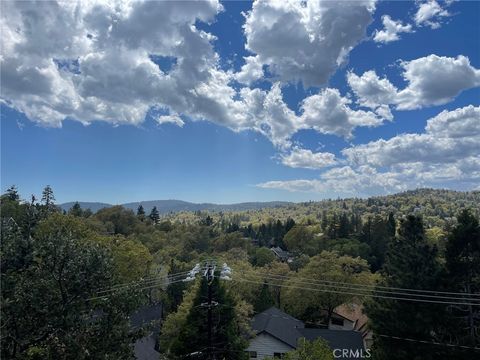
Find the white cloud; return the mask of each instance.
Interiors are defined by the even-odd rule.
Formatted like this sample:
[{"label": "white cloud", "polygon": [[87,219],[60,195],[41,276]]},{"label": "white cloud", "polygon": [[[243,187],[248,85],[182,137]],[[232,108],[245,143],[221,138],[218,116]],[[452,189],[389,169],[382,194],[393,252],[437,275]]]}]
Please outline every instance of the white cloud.
[{"label": "white cloud", "polygon": [[414,109],[429,105],[439,105],[444,104],[450,101],[464,90],[475,87],[480,86],[480,71],[471,66],[468,57],[460,55],[456,58],[429,55],[429,56],[410,61],[403,62],[402,66],[404,70],[403,76],[408,83],[407,87],[399,92],[397,102],[399,109]]},{"label": "white cloud", "polygon": [[382,21],[384,28],[383,30],[376,30],[374,34],[373,41],[381,43],[387,43],[399,40],[400,38],[398,34],[403,33],[407,33],[412,32],[412,26],[409,24],[403,25],[400,20],[396,21],[391,19],[390,15],[386,15],[382,17]]},{"label": "white cloud", "polygon": [[305,192],[320,193],[332,195],[355,196],[364,196],[376,194],[383,192],[385,193],[396,192],[406,189],[405,185],[397,178],[396,174],[388,172],[378,172],[375,168],[368,166],[364,166],[354,169],[349,166],[345,166],[326,171],[317,179],[303,180],[305,179],[282,181],[273,181],[257,184],[258,187],[266,189],[278,189],[293,192]]},{"label": "white cloud", "polygon": [[335,155],[331,153],[327,152],[317,152],[315,153],[308,149],[304,149],[297,147],[293,147],[288,155],[282,155],[281,158],[282,164],[290,167],[297,168],[318,169],[330,166],[336,164]]},{"label": "white cloud", "polygon": [[441,25],[442,18],[450,16],[449,12],[444,8],[442,8],[436,0],[426,0],[428,1],[419,2],[417,11],[414,17],[414,20],[417,26],[428,26],[433,29],[438,29]]},{"label": "white cloud", "polygon": [[[387,140],[380,139],[366,144],[354,146],[343,150],[342,152],[351,164],[402,169],[421,166],[428,170],[421,172],[416,171],[413,173],[419,175],[432,172],[434,168],[454,167],[461,170],[464,165],[465,159],[480,159],[480,107],[469,106],[451,111],[444,111],[428,120],[425,134],[402,134]],[[467,179],[468,174],[464,174]]]},{"label": "white cloud", "polygon": [[[291,136],[301,129],[313,129],[322,133],[350,137],[357,126],[380,126],[386,113],[353,110],[349,99],[342,97],[336,89],[326,89],[305,99],[299,116],[283,101],[281,83],[274,83],[270,90],[244,88],[238,89],[231,84],[237,81],[248,84],[263,76],[264,53],[247,57],[240,72],[226,71],[219,66],[219,56],[213,49],[214,36],[195,27],[196,22],[212,22],[222,7],[216,0],[184,3],[178,2],[135,1],[118,3],[114,1],[94,2],[41,2],[36,4],[25,2],[2,2],[2,39],[1,75],[2,79],[1,96],[3,102],[45,126],[60,126],[67,117],[87,124],[93,121],[104,121],[115,124],[141,124],[150,109],[160,108],[171,115],[162,115],[156,121],[183,124],[181,117],[193,120],[207,120],[236,131],[250,129],[264,134],[275,145],[285,150],[291,146]],[[264,36],[275,36],[280,45],[292,38],[281,39],[275,32],[268,34],[268,26],[281,27],[283,19],[289,19],[303,42],[289,50],[290,61],[294,59],[300,46],[305,46],[307,56],[296,58],[311,68],[301,74],[324,82],[346,54],[363,36],[373,10],[373,1],[341,3],[309,1],[305,7],[298,2],[257,2],[246,20],[245,31],[254,37],[247,39],[248,47]],[[172,58],[172,67],[165,72],[159,59]],[[275,21],[269,25],[262,22],[264,16]]]},{"label": "white cloud", "polygon": [[370,108],[375,108],[384,104],[390,104],[394,102],[398,91],[396,87],[386,78],[382,79],[372,70],[366,72],[361,76],[359,76],[350,71],[347,75],[347,82],[357,97],[361,105]]},{"label": "white cloud", "polygon": [[240,72],[237,73],[235,77],[241,83],[249,85],[255,81],[263,77],[263,65],[259,60],[258,56],[250,56],[245,58],[245,63],[242,67]]},{"label": "white cloud", "polygon": [[366,36],[366,29],[372,20],[372,14],[375,8],[375,0],[353,1],[343,1],[339,2],[318,0],[298,1],[294,0],[286,1],[264,1],[258,0],[253,3],[252,10],[247,13],[244,28],[247,41],[246,46],[248,50],[255,54],[262,64],[268,65],[270,71],[282,81],[303,82],[305,87],[323,85],[335,71],[345,60],[350,50]]},{"label": "white cloud", "polygon": [[177,125],[177,126],[182,127],[184,126],[184,121],[176,114],[172,114],[168,115],[161,115],[156,118],[156,120],[159,124],[170,123]]},{"label": "white cloud", "polygon": [[[204,100],[197,94],[193,95],[191,91],[200,83],[210,80],[216,65],[216,57],[210,43],[212,36],[194,28],[195,21],[212,21],[222,6],[216,1],[192,2],[185,4],[173,2],[74,3],[68,2],[34,2],[2,2],[2,41],[1,75],[2,79],[1,96],[4,102],[24,113],[31,119],[45,125],[59,126],[66,117],[87,123],[96,119],[113,123],[140,124],[151,106],[161,105],[179,113],[188,112],[194,118],[201,115],[196,113],[195,104]],[[167,76],[148,56],[153,52],[157,55],[171,56],[177,59],[177,65]]]},{"label": "white cloud", "polygon": [[381,125],[385,119],[372,112],[359,110],[353,110],[350,106],[351,100],[341,96],[337,89],[327,88],[320,91],[318,94],[307,97],[301,105],[302,115],[300,119],[303,127],[308,128],[312,128],[321,133],[328,134],[333,134],[347,138],[351,138],[353,129],[359,126],[375,127]]},{"label": "white cloud", "polygon": [[448,186],[466,189],[473,189],[480,180],[480,112],[480,108],[471,105],[451,111],[444,111],[427,121],[425,134],[402,134],[387,140],[382,139],[344,149],[341,153],[346,157],[337,161],[348,165],[331,169],[324,172],[316,179],[303,179],[284,181],[270,181],[256,185],[268,189],[280,189],[290,191],[312,192],[333,195],[368,195],[395,192],[409,188],[440,186]]},{"label": "white cloud", "polygon": [[438,56],[434,54],[414,60],[400,62],[403,70],[403,77],[408,85],[400,91],[386,78],[380,79],[373,69],[360,76],[350,72],[347,77],[348,83],[358,99],[359,105],[374,108],[380,105],[395,105],[398,110],[411,110],[433,105],[440,105],[450,102],[463,91],[480,85],[480,70],[471,66],[468,57],[461,55],[455,58]]}]

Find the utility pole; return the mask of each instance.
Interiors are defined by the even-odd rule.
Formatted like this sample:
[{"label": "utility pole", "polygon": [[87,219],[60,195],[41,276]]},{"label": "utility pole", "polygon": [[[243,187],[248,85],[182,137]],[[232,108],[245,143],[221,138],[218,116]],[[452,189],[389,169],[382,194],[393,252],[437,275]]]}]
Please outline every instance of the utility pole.
[{"label": "utility pole", "polygon": [[[212,309],[218,305],[218,302],[213,300],[213,283],[215,276],[216,266],[216,262],[212,260],[205,262],[205,270],[203,275],[206,279],[208,288],[207,287],[208,292],[207,303],[201,303],[200,306],[207,309],[207,320],[208,330],[207,334],[208,338],[207,357],[208,360],[214,360],[216,359],[214,351],[213,342],[213,316]],[[216,276],[222,280],[231,280],[230,276],[232,271],[231,268],[224,263],[220,272],[220,276]],[[198,263],[189,273],[187,278],[183,281],[193,281],[196,275],[200,270],[200,266]]]},{"label": "utility pole", "polygon": [[214,263],[209,263],[207,270],[208,293],[208,350],[208,359],[214,360],[212,337],[213,322],[212,317],[212,308],[213,304],[212,299],[212,284],[214,277],[215,267]]}]

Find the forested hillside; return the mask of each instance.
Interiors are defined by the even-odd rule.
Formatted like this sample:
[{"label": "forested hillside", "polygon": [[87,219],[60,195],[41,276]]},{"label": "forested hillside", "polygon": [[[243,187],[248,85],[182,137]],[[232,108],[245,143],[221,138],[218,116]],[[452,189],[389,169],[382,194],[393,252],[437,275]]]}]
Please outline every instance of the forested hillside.
[{"label": "forested hillside", "polygon": [[[203,308],[208,286],[204,277],[196,276],[189,282],[183,281],[195,265],[214,258],[217,264],[227,263],[232,270],[225,282],[217,272],[211,282],[214,297],[221,305],[212,310],[216,321],[212,329],[215,348],[226,359],[245,359],[247,355],[243,352],[252,336],[249,321],[253,315],[273,305],[313,326],[321,327],[328,323],[336,306],[356,304],[364,307],[375,335],[373,350],[374,359],[412,359],[420,353],[423,359],[473,359],[480,345],[478,333],[480,318],[480,259],[479,194],[431,190],[419,190],[385,197],[323,201],[290,205],[280,208],[238,212],[188,212],[164,217],[154,208],[147,212],[141,205],[134,211],[116,205],[93,213],[76,203],[66,212],[57,207],[53,190],[48,185],[40,198],[22,199],[14,186],[1,196],[2,358],[19,359],[131,359],[134,340],[150,332],[149,328],[131,328],[130,317],[136,309],[151,304],[162,304],[161,334],[157,339],[163,359],[182,359],[197,351],[198,358],[206,359],[206,314]],[[286,250],[284,259],[273,252],[271,246]],[[388,352],[391,348],[399,349],[395,354]],[[431,346],[435,342],[450,346]]]},{"label": "forested hillside", "polygon": [[[320,223],[325,214],[328,216],[335,213],[347,213],[359,216],[363,219],[376,215],[385,216],[392,212],[396,217],[414,213],[423,217],[424,222],[429,226],[442,226],[455,221],[454,218],[461,209],[470,208],[477,216],[480,212],[480,191],[462,192],[447,190],[425,189],[420,189],[391,195],[381,196],[364,199],[360,198],[332,199],[299,203],[291,203],[287,205],[255,210],[224,212],[211,212],[210,216],[220,219],[225,219],[238,223],[246,223],[259,224],[267,222],[271,219],[278,219],[285,222],[289,217],[303,223]],[[169,216],[172,220],[189,221],[195,220],[190,211],[185,213],[173,214]]]}]

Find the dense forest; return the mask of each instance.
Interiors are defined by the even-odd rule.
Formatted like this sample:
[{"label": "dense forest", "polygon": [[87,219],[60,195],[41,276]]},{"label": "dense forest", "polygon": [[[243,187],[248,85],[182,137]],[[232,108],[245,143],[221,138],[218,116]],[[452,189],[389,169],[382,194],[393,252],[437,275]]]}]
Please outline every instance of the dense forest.
[{"label": "dense forest", "polygon": [[[56,206],[54,192],[48,185],[39,198],[22,199],[16,188],[11,186],[1,197],[1,356],[13,359],[132,359],[133,343],[149,331],[149,327],[131,328],[130,319],[136,309],[149,304],[162,304],[161,328],[157,346],[165,359],[182,359],[195,351],[200,359],[208,341],[213,341],[218,359],[248,359],[244,351],[252,334],[250,320],[252,316],[274,305],[313,326],[327,325],[335,308],[343,304],[358,304],[363,307],[375,336],[372,353],[374,359],[472,359],[480,346],[480,192],[462,192],[423,189],[394,195],[364,199],[342,199],[294,204],[265,209],[227,212],[213,211],[180,212],[163,215],[155,207],[146,213],[141,203],[135,212],[117,205],[94,212],[75,204],[66,212]],[[213,259],[219,264],[227,263],[232,270],[227,282],[219,273],[213,276],[214,294],[208,294],[206,278],[198,276],[187,282],[183,281],[194,266]],[[324,343],[313,343],[303,352],[291,352],[288,359],[330,358]],[[212,295],[221,306],[214,307],[213,339],[207,339],[204,300]],[[288,262],[276,257],[270,247],[278,247],[289,252]],[[399,292],[394,299],[392,289],[410,289],[409,293]],[[430,291],[430,295],[416,295],[415,291]]]}]

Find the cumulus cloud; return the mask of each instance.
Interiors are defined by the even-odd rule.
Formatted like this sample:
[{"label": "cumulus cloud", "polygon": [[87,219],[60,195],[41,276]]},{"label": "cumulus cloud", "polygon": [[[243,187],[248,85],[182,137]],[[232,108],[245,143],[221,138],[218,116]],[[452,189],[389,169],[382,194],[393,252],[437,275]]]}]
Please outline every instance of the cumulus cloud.
[{"label": "cumulus cloud", "polygon": [[240,72],[235,75],[237,81],[249,85],[255,81],[263,77],[263,66],[258,57],[256,56],[245,57],[245,63],[242,67]]},{"label": "cumulus cloud", "polygon": [[[419,134],[402,134],[387,140],[382,139],[345,149],[342,152],[351,164],[379,167],[388,167],[406,175],[410,175],[415,178],[421,178],[430,180],[450,178],[451,180],[460,179],[478,179],[480,156],[480,107],[469,106],[451,111],[446,110],[427,121],[425,133]],[[442,174],[440,177],[435,174]]]},{"label": "cumulus cloud", "polygon": [[350,50],[366,36],[366,29],[372,20],[372,14],[375,8],[375,0],[344,1],[338,2],[318,0],[300,1],[266,1],[258,0],[253,3],[252,10],[247,13],[244,28],[246,39],[246,48],[256,55],[256,60],[268,66],[269,70],[282,81],[302,82],[305,87],[323,85],[335,71],[345,60]]},{"label": "cumulus cloud", "polygon": [[289,154],[285,154],[281,156],[282,165],[283,164],[290,167],[297,168],[318,169],[330,166],[336,164],[335,155],[331,153],[327,152],[317,152],[315,153],[308,149],[304,149],[296,146],[297,147],[293,147]]},{"label": "cumulus cloud", "polygon": [[427,121],[424,134],[402,134],[387,140],[382,139],[344,149],[342,153],[345,158],[337,161],[348,165],[333,168],[324,172],[316,179],[303,179],[284,181],[270,181],[256,185],[262,188],[283,190],[347,195],[359,194],[368,195],[393,192],[410,188],[426,186],[444,186],[448,185],[463,186],[471,190],[480,180],[480,113],[480,108],[471,105],[451,111],[444,111]]},{"label": "cumulus cloud", "polygon": [[[414,20],[417,26],[428,26],[433,29],[440,28],[443,18],[450,16],[450,13],[435,0],[426,0],[428,1],[419,2],[417,11],[414,16]],[[449,5],[448,1],[445,6],[445,7]]]},{"label": "cumulus cloud", "polygon": [[373,127],[381,125],[385,119],[370,111],[356,110],[350,108],[351,100],[345,97],[342,97],[337,89],[327,88],[322,90],[317,94],[307,97],[303,102],[301,106],[302,114],[300,118],[303,127],[308,128],[312,128],[321,133],[328,134],[333,134],[347,138],[351,138],[353,129],[359,126]]},{"label": "cumulus cloud", "polygon": [[[177,2],[131,1],[119,3],[114,1],[92,2],[2,2],[1,74],[2,80],[1,94],[2,102],[24,113],[32,120],[47,126],[59,126],[68,118],[87,124],[93,121],[104,121],[116,124],[141,124],[151,109],[161,108],[166,113],[156,119],[159,123],[172,122],[181,126],[184,118],[210,121],[238,132],[248,129],[263,133],[276,146],[286,150],[291,147],[291,136],[301,129],[312,129],[324,133],[351,138],[353,129],[360,126],[379,126],[388,115],[388,111],[370,111],[354,110],[349,99],[341,96],[337,89],[325,89],[303,100],[299,116],[283,101],[282,82],[274,82],[270,89],[236,87],[234,81],[249,85],[263,76],[264,63],[275,69],[275,51],[248,56],[239,72],[221,69],[219,58],[213,47],[214,35],[196,28],[196,22],[212,22],[223,7],[217,0],[181,3]],[[297,34],[304,42],[291,49],[278,69],[282,72],[287,63],[291,64],[299,78],[307,77],[323,83],[354,45],[362,38],[373,11],[373,1],[345,3],[309,1],[304,6],[299,2],[259,2],[255,3],[246,18],[247,47],[259,50],[260,38],[272,36],[282,44],[294,44],[294,39],[277,37],[278,33],[266,31],[270,26],[283,27],[282,19],[290,19],[291,35]],[[162,59],[170,59],[169,70],[165,69]],[[298,53],[299,46],[305,46],[305,57]],[[305,60],[306,70],[299,70]],[[271,24],[265,24],[264,20],[273,20]]]},{"label": "cumulus cloud", "polygon": [[341,194],[346,196],[350,195],[359,196],[357,195],[366,196],[376,194],[383,192],[389,193],[406,189],[405,185],[398,179],[396,173],[384,172],[378,172],[375,168],[368,166],[362,166],[356,169],[349,166],[344,166],[325,171],[318,179],[305,179],[282,181],[271,181],[257,184],[258,187],[266,189],[278,189],[293,192],[306,192],[330,194]]},{"label": "cumulus cloud", "polygon": [[388,15],[382,16],[382,22],[385,29],[375,31],[373,39],[376,42],[383,43],[387,43],[399,40],[400,38],[399,33],[407,33],[412,32],[412,25],[408,24],[404,25],[400,20],[395,21]]},{"label": "cumulus cloud", "polygon": [[[2,49],[1,68],[2,84],[1,95],[4,102],[22,112],[35,121],[52,126],[59,126],[66,117],[87,123],[94,120],[137,124],[143,121],[150,106],[161,105],[172,108],[177,112],[187,112],[194,108],[200,96],[192,96],[191,90],[212,77],[211,69],[215,68],[216,58],[210,43],[212,36],[194,28],[195,21],[212,21],[222,6],[216,1],[190,2],[186,5],[173,2],[126,2],[119,4],[112,2],[96,3],[44,2],[36,3],[24,1],[2,3]],[[157,55],[172,56],[178,60],[174,70],[167,75],[149,58],[153,51]]]},{"label": "cumulus cloud", "polygon": [[440,105],[450,102],[463,91],[471,88],[480,86],[480,70],[473,67],[467,57],[461,55],[455,58],[449,57],[443,57],[432,54],[428,56],[409,61],[404,61],[400,63],[407,86],[403,89],[397,89],[388,79],[379,77],[374,70],[366,71],[363,75],[359,76],[351,72],[347,75],[347,81],[362,106],[373,108],[382,105],[393,105],[399,110],[411,110],[433,105]]},{"label": "cumulus cloud", "polygon": [[391,166],[399,163],[420,162],[425,163],[454,162],[465,157],[480,155],[480,149],[478,145],[480,141],[480,107],[469,106],[451,111],[446,110],[428,120],[425,133],[421,134],[402,134],[387,140],[382,139],[345,149],[343,153],[351,163],[379,166]]},{"label": "cumulus cloud", "polygon": [[171,114],[169,115],[161,115],[156,118],[156,122],[157,120],[158,124],[171,123],[176,125],[180,127],[182,127],[184,126],[184,122],[181,118],[181,117],[176,114]]}]

